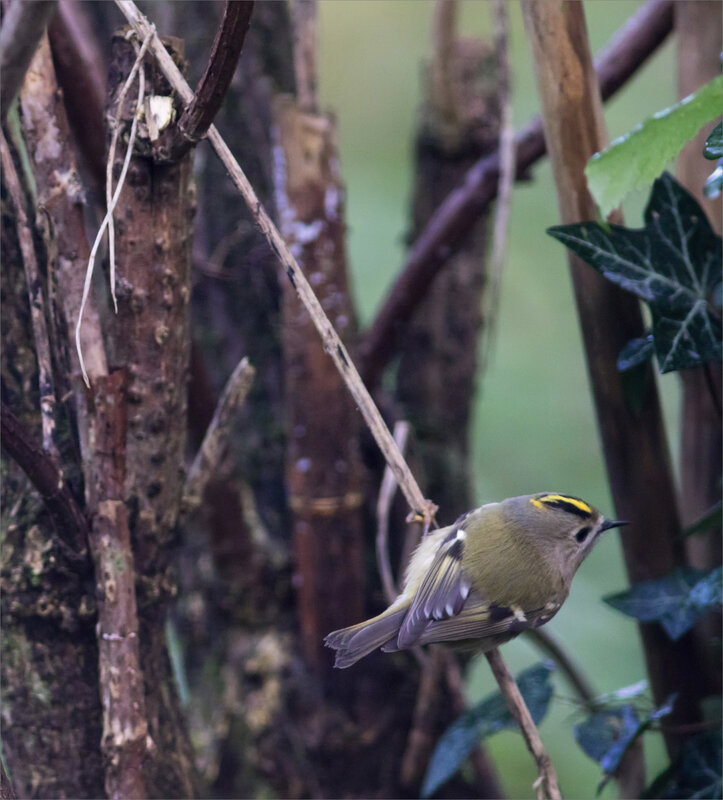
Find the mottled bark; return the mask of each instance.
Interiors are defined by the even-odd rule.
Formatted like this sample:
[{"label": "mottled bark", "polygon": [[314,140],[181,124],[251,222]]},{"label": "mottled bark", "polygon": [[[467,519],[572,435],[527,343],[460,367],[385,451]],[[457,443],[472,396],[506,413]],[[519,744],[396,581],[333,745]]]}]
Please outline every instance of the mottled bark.
[{"label": "mottled bark", "polygon": [[[2,566],[0,577],[3,642],[2,683],[3,754],[19,797],[103,797],[103,770],[100,751],[101,713],[97,684],[96,611],[90,560],[79,564],[55,533],[53,518],[26,476],[13,461],[3,456],[0,498],[2,509]],[[0,365],[3,402],[19,417],[39,447],[41,437],[37,372],[25,274],[15,229],[16,219],[5,202],[7,194],[3,185],[2,226],[2,267],[0,278],[2,297]],[[43,247],[39,247],[38,260],[45,275],[47,266]],[[43,241],[31,215],[34,245]]]},{"label": "mottled bark", "polygon": [[[309,316],[287,275],[279,276],[283,287],[283,333],[287,431],[286,478],[292,515],[298,610],[303,656],[319,677],[331,669],[332,659],[322,644],[326,633],[363,618],[364,578],[362,534],[362,468],[358,447],[361,419],[342,379],[327,353]],[[334,124],[331,118],[299,111],[290,99],[277,102],[278,141],[276,198],[280,213],[282,234],[311,283],[331,322],[347,342],[355,335],[355,316],[349,295],[344,232],[343,186],[339,174]]]},{"label": "mottled bark", "polygon": [[[475,391],[479,331],[482,324],[482,292],[485,281],[488,217],[486,209],[457,245],[456,251],[435,281],[434,290],[419,307],[402,346],[396,392],[406,418],[413,424],[425,471],[425,491],[440,507],[441,522],[452,520],[470,508],[469,422]],[[416,146],[416,173],[410,238],[414,240],[447,195],[457,185],[474,162],[496,148],[499,134],[499,105],[496,91],[494,51],[482,42],[470,39],[455,39],[443,53],[440,47],[426,68],[424,94]]]},{"label": "mottled bark", "polygon": [[94,485],[93,521],[90,540],[95,567],[98,610],[99,685],[103,710],[103,731],[102,746],[106,767],[105,786],[109,798],[146,798],[146,783],[142,768],[147,755],[148,727],[146,718],[143,678],[139,656],[139,631],[136,602],[135,575],[131,545],[128,510],[122,498],[126,467],[127,406],[125,402],[126,375],[124,370],[115,370],[110,375],[96,378],[93,391],[93,415],[94,444],[88,478]]},{"label": "mottled bark", "polygon": [[[170,165],[157,165],[150,156],[150,143],[141,135],[130,164],[127,180],[117,205],[116,240],[118,314],[112,319],[108,337],[109,363],[126,371],[128,381],[122,399],[127,405],[127,428],[122,498],[128,509],[137,581],[141,665],[145,680],[148,730],[155,747],[149,748],[145,766],[145,780],[148,793],[153,796],[186,797],[194,795],[192,758],[166,648],[164,625],[169,602],[176,590],[172,567],[177,542],[176,531],[184,476],[187,383],[190,348],[189,322],[191,233],[194,207],[190,155]],[[118,95],[136,57],[134,46],[121,35],[113,38],[108,91],[111,116],[115,117]],[[150,93],[170,96],[170,89],[152,60],[144,64]],[[135,108],[135,90],[130,92],[119,123],[127,128]],[[117,152],[113,171],[117,181],[124,152]]]}]

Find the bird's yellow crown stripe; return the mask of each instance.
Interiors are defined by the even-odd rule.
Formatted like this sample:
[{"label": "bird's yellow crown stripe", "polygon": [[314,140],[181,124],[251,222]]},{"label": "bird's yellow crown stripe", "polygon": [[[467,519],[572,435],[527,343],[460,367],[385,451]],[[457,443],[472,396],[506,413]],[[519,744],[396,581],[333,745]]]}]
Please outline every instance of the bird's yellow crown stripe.
[{"label": "bird's yellow crown stripe", "polygon": [[544,510],[544,504],[551,504],[557,502],[561,502],[568,503],[588,515],[592,515],[592,509],[587,503],[577,498],[559,494],[550,494],[531,499],[531,503]]}]

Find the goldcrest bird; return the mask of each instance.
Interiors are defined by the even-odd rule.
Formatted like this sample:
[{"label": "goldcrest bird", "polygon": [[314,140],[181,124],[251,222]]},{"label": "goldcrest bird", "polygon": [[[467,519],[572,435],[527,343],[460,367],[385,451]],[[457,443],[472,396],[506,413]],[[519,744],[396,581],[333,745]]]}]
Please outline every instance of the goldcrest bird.
[{"label": "goldcrest bird", "polygon": [[568,595],[572,578],[602,532],[628,523],[608,520],[596,509],[577,497],[555,493],[540,493],[509,498],[497,503],[490,503],[459,517],[452,525],[427,534],[413,554],[405,574],[403,591],[385,611],[373,618],[329,634],[324,643],[336,651],[335,667],[347,668],[379,647],[385,652],[407,649],[416,645],[439,642],[473,643],[480,653],[504,643],[525,630],[546,624],[558,611]]}]

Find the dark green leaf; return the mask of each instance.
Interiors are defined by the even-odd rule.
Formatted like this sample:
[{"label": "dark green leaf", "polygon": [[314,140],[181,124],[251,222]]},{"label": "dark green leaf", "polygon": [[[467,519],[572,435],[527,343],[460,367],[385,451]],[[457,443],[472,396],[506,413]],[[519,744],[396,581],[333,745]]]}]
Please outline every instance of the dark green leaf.
[{"label": "dark green leaf", "polygon": [[719,528],[723,525],[723,503],[718,501],[696,521],[684,530],[683,535],[687,536],[696,534]]},{"label": "dark green leaf", "polygon": [[576,740],[584,752],[603,767],[606,772],[614,770],[617,765],[622,754],[635,735],[640,723],[636,710],[630,704],[616,709],[605,709],[592,714],[583,722],[574,726],[573,731]]},{"label": "dark green leaf", "polygon": [[593,713],[583,722],[575,726],[573,730],[575,738],[585,753],[599,763],[603,769],[604,777],[598,788],[598,794],[618,767],[625,753],[632,743],[648,729],[655,721],[672,712],[675,696],[671,696],[663,705],[649,713],[641,722],[638,713],[632,705],[627,704],[621,707],[601,710]]},{"label": "dark green leaf", "polygon": [[723,737],[719,728],[698,735],[686,741],[678,758],[672,765],[656,778],[652,785],[644,792],[643,797],[664,800],[675,798],[699,798],[703,800],[718,800],[722,795],[721,763],[723,756]]},{"label": "dark green leaf", "polygon": [[723,569],[719,567],[713,570],[707,575],[697,582],[691,591],[689,597],[689,603],[703,610],[719,605],[723,602],[723,586],[721,582],[723,578]]},{"label": "dark green leaf", "polygon": [[617,366],[619,371],[623,372],[631,369],[647,361],[654,354],[654,346],[652,334],[648,334],[643,338],[636,338],[629,341],[622,349],[618,357]]},{"label": "dark green leaf", "polygon": [[[430,760],[421,790],[422,797],[429,797],[454,774],[479,741],[485,737],[516,724],[501,693],[495,692],[462,714],[445,732],[440,739]],[[531,666],[519,674],[516,681],[533,719],[538,725],[546,713],[553,690],[550,678],[553,667],[551,662]]]},{"label": "dark green leaf", "polygon": [[705,214],[693,197],[678,184],[671,175],[665,173],[655,181],[645,214],[645,228],[635,230],[613,225],[607,231],[594,222],[552,227],[547,232],[579,255],[605,277],[649,303],[653,314],[653,336],[656,355],[662,372],[696,366],[721,357],[721,316],[715,311],[713,300],[720,281],[720,267],[722,255],[721,238],[714,233]]},{"label": "dark green leaf", "polygon": [[720,195],[723,190],[723,159],[721,159],[715,169],[706,180],[703,187],[703,195],[709,199],[715,199]]},{"label": "dark green leaf", "polygon": [[661,373],[693,367],[711,360],[720,359],[722,354],[720,321],[710,311],[706,301],[700,300],[685,314],[669,318],[652,306],[655,351]]},{"label": "dark green leaf", "polygon": [[721,568],[716,569],[707,574],[703,571],[691,568],[681,568],[663,579],[637,584],[624,592],[603,598],[607,603],[621,612],[645,622],[655,621],[661,623],[671,639],[677,640],[694,624],[696,620],[710,608],[721,603]]},{"label": "dark green leaf", "polygon": [[723,157],[723,122],[719,122],[708,136],[705,143],[703,154],[706,159],[712,160],[716,160]]}]

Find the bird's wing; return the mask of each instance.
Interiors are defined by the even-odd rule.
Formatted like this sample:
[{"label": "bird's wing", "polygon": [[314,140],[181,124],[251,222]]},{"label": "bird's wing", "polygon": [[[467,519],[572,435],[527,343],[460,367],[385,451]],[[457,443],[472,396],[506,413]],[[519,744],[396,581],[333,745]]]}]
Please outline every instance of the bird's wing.
[{"label": "bird's wing", "polygon": [[[418,633],[412,644],[488,639],[494,639],[494,646],[500,644],[527,629],[541,626],[554,616],[559,607],[550,605],[542,608],[532,609],[513,608],[493,604],[471,591],[461,609],[455,614],[439,619],[427,618],[426,623],[417,625]],[[389,652],[411,646],[403,641],[400,636],[395,640],[390,641],[382,647],[382,651]]]},{"label": "bird's wing", "polygon": [[460,613],[445,620],[430,621],[417,642],[420,644],[436,642],[470,640],[498,637],[511,638],[527,629],[541,626],[554,616],[559,607],[548,606],[534,609],[511,608],[492,604],[472,592]]},{"label": "bird's wing", "polygon": [[455,527],[441,544],[433,561],[416,594],[400,628],[396,643],[400,650],[415,645],[431,621],[445,620],[458,614],[463,608],[470,592],[471,582],[462,574],[461,561],[465,535],[463,529]]}]

